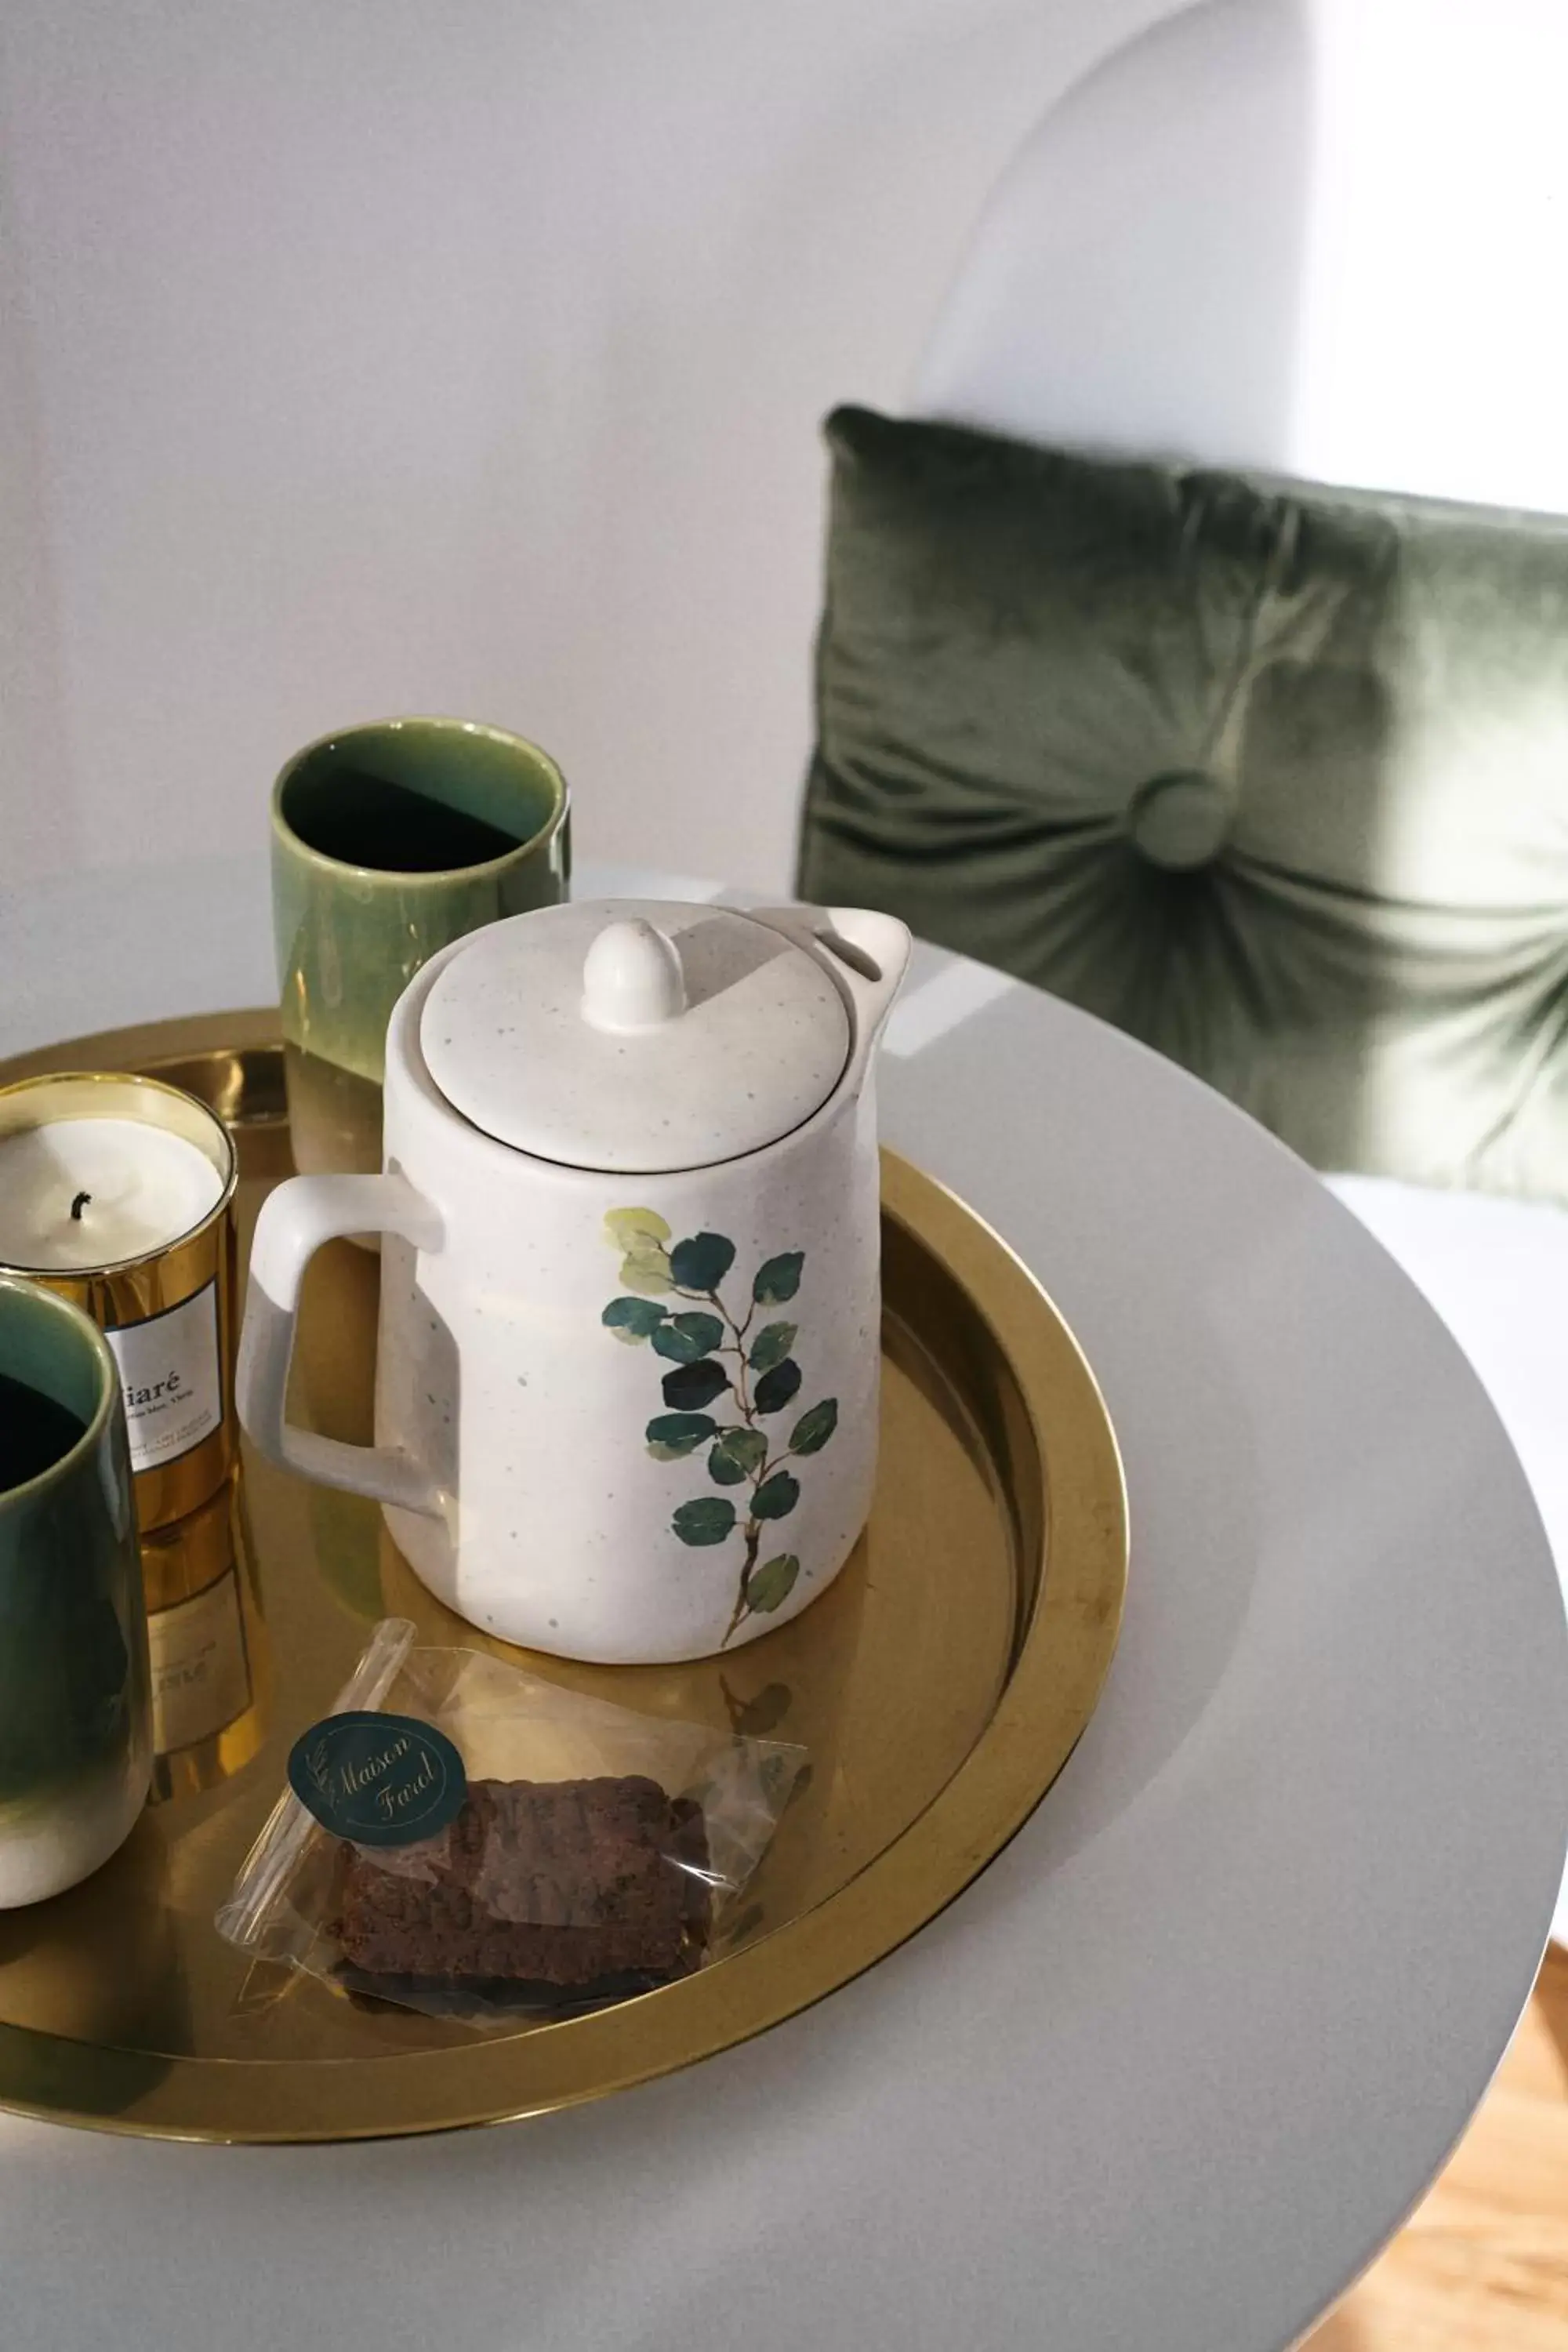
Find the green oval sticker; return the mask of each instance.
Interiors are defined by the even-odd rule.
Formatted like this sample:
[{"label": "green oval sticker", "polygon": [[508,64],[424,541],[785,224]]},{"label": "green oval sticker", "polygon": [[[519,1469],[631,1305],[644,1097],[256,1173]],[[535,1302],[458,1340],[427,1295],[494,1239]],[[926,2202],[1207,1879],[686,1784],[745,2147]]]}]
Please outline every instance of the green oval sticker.
[{"label": "green oval sticker", "polygon": [[397,1846],[434,1835],[459,1811],[468,1790],[463,1759],[452,1741],[428,1723],[393,1714],[357,1711],[338,1714],[317,1722],[295,1742],[288,1760],[288,1778],[297,1798],[326,1830],[342,1838],[368,1846]]}]

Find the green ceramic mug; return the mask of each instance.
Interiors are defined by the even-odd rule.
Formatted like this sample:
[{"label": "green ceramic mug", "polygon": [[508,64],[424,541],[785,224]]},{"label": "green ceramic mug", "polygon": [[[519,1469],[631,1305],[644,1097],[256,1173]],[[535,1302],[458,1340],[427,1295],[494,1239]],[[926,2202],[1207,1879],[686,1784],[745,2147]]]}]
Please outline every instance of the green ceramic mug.
[{"label": "green ceramic mug", "polygon": [[124,1412],[116,1361],[97,1326],[76,1307],[27,1280],[0,1276],[0,1910],[45,1899],[89,1876],[123,1843],[144,1805],[152,1763],[148,1641]]},{"label": "green ceramic mug", "polygon": [[492,920],[560,902],[569,884],[568,789],[553,761],[531,742],[498,729],[449,719],[404,718],[343,730],[308,746],[283,768],[272,797],[272,892],[288,1095],[296,1166],[303,1172],[377,1172],[381,1167],[381,1089],[386,1023],[402,989],[437,950]]}]

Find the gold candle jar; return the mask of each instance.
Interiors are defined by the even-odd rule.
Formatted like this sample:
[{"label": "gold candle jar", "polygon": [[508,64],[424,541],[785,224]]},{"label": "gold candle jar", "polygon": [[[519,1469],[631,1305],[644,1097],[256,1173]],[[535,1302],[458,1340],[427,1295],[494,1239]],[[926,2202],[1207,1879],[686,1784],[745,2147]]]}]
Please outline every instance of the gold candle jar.
[{"label": "gold candle jar", "polygon": [[24,1080],[0,1089],[0,1270],[27,1276],[84,1308],[101,1328],[116,1358],[124,1396],[139,1524],[144,1534],[181,1517],[212,1497],[237,1456],[232,1389],[236,1252],[234,1208],[238,1171],[233,1144],[221,1120],[199,1100],[157,1079],[122,1075],[70,1073]]},{"label": "gold candle jar", "polygon": [[254,1556],[238,1469],[208,1500],[183,1520],[142,1537],[141,1553],[151,1664],[154,1795],[161,1798],[198,1792],[227,1780],[258,1751],[266,1733],[267,1652],[256,1587]]}]

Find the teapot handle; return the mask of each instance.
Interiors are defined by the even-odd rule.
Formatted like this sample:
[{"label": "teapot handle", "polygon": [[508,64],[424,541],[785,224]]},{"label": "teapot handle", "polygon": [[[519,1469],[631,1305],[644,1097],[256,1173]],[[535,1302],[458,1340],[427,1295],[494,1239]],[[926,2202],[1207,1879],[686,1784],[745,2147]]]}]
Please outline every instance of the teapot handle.
[{"label": "teapot handle", "polygon": [[400,1450],[353,1444],[300,1428],[285,1419],[285,1396],[295,1336],[300,1289],[309,1261],[324,1241],[365,1231],[395,1234],[426,1251],[441,1247],[443,1234],[440,1216],[401,1174],[294,1177],[275,1189],[263,1205],[254,1234],[244,1321],[237,1364],[236,1392],[238,1419],[263,1455],[308,1478],[426,1516],[444,1517],[442,1491],[412,1457]]}]

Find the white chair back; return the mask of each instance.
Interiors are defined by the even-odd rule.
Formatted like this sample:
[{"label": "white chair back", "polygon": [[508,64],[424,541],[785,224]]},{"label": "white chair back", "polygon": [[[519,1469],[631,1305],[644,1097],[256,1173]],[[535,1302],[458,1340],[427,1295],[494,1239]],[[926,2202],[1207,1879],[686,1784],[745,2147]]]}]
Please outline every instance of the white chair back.
[{"label": "white chair back", "polygon": [[1352,485],[1568,513],[1568,144],[1561,122],[1568,79],[1568,0],[1210,0],[1157,26],[1094,71],[1044,118],[994,192],[924,358],[911,404],[916,412],[1084,449],[1167,456]]}]

